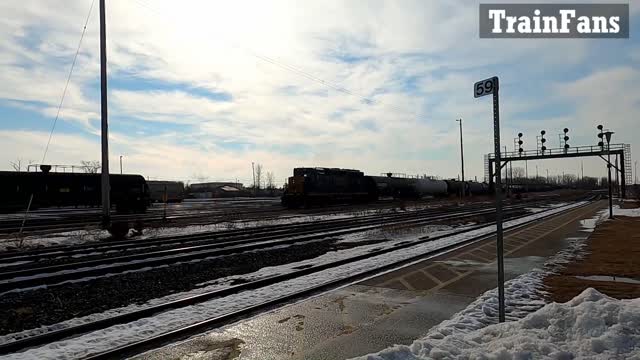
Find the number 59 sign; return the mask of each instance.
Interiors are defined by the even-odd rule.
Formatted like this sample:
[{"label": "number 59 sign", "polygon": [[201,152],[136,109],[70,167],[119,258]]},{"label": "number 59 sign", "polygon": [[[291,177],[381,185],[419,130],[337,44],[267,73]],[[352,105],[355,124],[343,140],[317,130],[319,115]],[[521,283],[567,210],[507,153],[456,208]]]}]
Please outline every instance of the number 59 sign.
[{"label": "number 59 sign", "polygon": [[491,94],[498,90],[498,77],[493,77],[474,83],[474,97],[476,98]]}]

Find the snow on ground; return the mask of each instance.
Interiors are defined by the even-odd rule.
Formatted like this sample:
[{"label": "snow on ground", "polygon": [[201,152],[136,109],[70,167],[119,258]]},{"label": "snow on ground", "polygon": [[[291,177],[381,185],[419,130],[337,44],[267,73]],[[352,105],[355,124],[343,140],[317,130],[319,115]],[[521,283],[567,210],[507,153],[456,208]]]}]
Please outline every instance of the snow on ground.
[{"label": "snow on ground", "polygon": [[[212,224],[148,228],[143,229],[143,234],[134,238],[141,240],[180,235],[185,235],[216,232],[237,229],[253,228],[262,226],[294,224],[362,217],[373,215],[391,214],[405,212],[411,212],[436,208],[440,205],[412,205],[402,208],[392,208],[363,210],[317,215],[286,215],[273,218],[254,220],[230,220]],[[77,230],[43,235],[25,236],[22,241],[24,248],[36,248],[59,245],[74,245],[101,241],[107,239],[111,236],[106,230],[95,229]],[[21,238],[14,237],[12,238],[0,239],[0,252],[17,246]],[[543,211],[550,208],[563,206],[567,203],[557,203],[545,208],[532,208],[528,209],[532,213]],[[230,211],[229,217],[235,217],[234,213]],[[464,209],[464,204],[460,204]]]},{"label": "snow on ground", "polygon": [[491,325],[480,329],[467,332],[458,332],[447,335],[431,332],[425,339],[419,340],[408,346],[400,346],[361,359],[373,360],[466,359],[572,359],[578,358],[601,359],[640,359],[640,298],[629,300],[617,300],[609,297],[590,287],[567,303],[554,303],[548,304],[520,320]]},{"label": "snow on ground", "polygon": [[23,241],[23,247],[27,249],[60,245],[74,245],[100,241],[108,238],[111,236],[107,230],[92,229],[90,230],[77,230],[45,235],[41,235],[25,236],[21,239],[20,237],[16,236],[0,239],[0,251],[4,251],[10,248],[17,248],[20,242]]},{"label": "snow on ground", "polygon": [[[488,290],[465,309],[430,330],[427,335],[408,346],[398,345],[374,354],[358,358],[362,360],[477,359],[530,359],[545,358],[556,359],[591,358],[595,359],[630,358],[640,359],[640,299],[630,300],[614,300],[590,288],[566,304],[546,304],[542,281],[548,274],[556,272],[564,265],[583,256],[586,237],[567,238],[570,245],[545,262],[542,268],[533,270],[505,283],[505,306],[506,324],[498,324],[498,306],[497,289]],[[592,232],[596,225],[607,218],[609,209],[604,209],[590,219],[581,221],[584,231]],[[621,279],[622,282],[638,281],[633,279]]]},{"label": "snow on ground", "polygon": [[[454,245],[482,235],[489,235],[495,231],[495,226],[489,225],[465,233],[450,236],[354,262],[250,291],[243,292],[170,311],[129,323],[116,326],[18,353],[8,355],[2,359],[40,359],[77,358],[123,345],[190,324],[222,315],[307,289],[333,280],[368,272],[373,269],[397,262],[419,254],[426,254],[449,245]],[[0,337],[0,343],[10,342],[16,339],[42,332],[88,322],[116,314],[128,312],[149,305],[131,305],[125,308],[110,310],[106,312],[66,321],[55,325]],[[544,212],[505,222],[503,227],[507,229],[541,217],[562,212],[586,203],[581,202],[567,206],[555,208]],[[265,268],[251,275],[241,277],[249,280],[260,274],[274,275],[311,262],[318,264],[317,258],[279,267]],[[171,295],[179,298],[197,292],[230,286],[227,284],[213,285],[186,293]],[[155,304],[165,302],[169,297],[156,300]],[[336,261],[335,252],[331,260]]]},{"label": "snow on ground", "polygon": [[[609,209],[607,208],[600,211],[597,215],[590,219],[580,220],[583,227],[582,231],[589,232],[593,232],[599,222],[609,220]],[[613,212],[614,216],[640,217],[640,208],[628,209],[621,209],[619,205],[613,205]]]},{"label": "snow on ground", "polygon": [[[143,228],[143,234],[134,238],[141,240],[180,235],[197,234],[274,225],[285,225],[301,223],[310,223],[319,221],[334,220],[363,217],[373,215],[425,210],[434,207],[429,205],[407,207],[404,211],[396,208],[363,210],[347,212],[337,212],[332,214],[314,215],[288,215],[271,218],[255,220],[230,220],[212,224],[151,228]],[[111,236],[108,231],[97,229],[89,229],[87,230],[78,230],[42,235],[26,236],[22,238],[23,246],[27,248],[35,248],[59,245],[74,245],[101,241],[107,239]],[[17,247],[21,239],[15,236],[0,240],[0,251]],[[230,212],[229,217],[237,216]]]},{"label": "snow on ground", "polygon": [[628,209],[621,209],[618,205],[614,205],[613,210],[614,216],[621,216],[636,217],[640,217],[640,208]]}]

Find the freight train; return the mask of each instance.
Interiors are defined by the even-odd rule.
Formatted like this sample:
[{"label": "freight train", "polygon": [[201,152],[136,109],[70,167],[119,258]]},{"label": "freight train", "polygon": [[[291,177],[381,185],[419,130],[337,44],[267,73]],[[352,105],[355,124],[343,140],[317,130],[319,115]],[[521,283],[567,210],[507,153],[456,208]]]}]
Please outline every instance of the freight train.
[{"label": "freight train", "polygon": [[367,176],[360,170],[332,168],[294,168],[293,176],[289,178],[282,200],[283,206],[292,207],[323,205],[333,203],[357,203],[374,201],[382,197],[405,198],[420,198],[424,196],[442,197],[452,195],[460,195],[463,190],[466,194],[475,195],[487,194],[489,190],[488,184],[475,182],[463,182],[455,180],[441,180],[395,177],[390,173],[385,176]]},{"label": "freight train", "polygon": [[[50,207],[89,207],[101,205],[101,174],[79,173],[51,173],[49,168],[45,166],[42,172],[16,172],[0,171],[0,212],[9,212],[26,210],[31,201],[30,209]],[[110,195],[111,203],[118,213],[138,213],[145,212],[150,202],[149,189],[145,180],[141,175],[120,175],[110,174],[109,178],[111,191]]]},{"label": "freight train", "polygon": [[183,201],[185,196],[185,191],[183,182],[171,181],[155,181],[151,180],[146,182],[149,188],[151,202],[166,203],[179,203]]}]

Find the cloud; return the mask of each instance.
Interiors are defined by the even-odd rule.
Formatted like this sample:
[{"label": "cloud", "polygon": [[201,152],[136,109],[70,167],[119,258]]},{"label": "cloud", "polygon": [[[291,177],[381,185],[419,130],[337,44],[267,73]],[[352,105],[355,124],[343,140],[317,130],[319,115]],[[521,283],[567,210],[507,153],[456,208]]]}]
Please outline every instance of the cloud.
[{"label": "cloud", "polygon": [[[607,65],[620,54],[598,52],[598,41],[488,40],[477,38],[477,5],[464,1],[431,2],[415,1],[335,1],[299,2],[286,1],[203,1],[109,2],[107,11],[112,154],[125,153],[129,169],[153,176],[191,176],[197,172],[221,179],[247,178],[251,161],[261,161],[283,179],[294,166],[333,166],[358,168],[374,174],[384,172],[426,173],[454,178],[458,173],[458,140],[456,118],[464,118],[467,174],[483,176],[482,154],[492,152],[490,99],[472,99],[472,82],[497,74],[502,78],[502,143],[511,147],[512,138],[519,130],[531,133],[542,125],[549,129],[572,122],[577,127],[616,117],[608,123],[626,129],[637,110],[634,84],[623,77],[637,78],[634,68],[609,69]],[[0,2],[0,57],[0,98],[51,119],[55,113],[89,5],[86,1],[66,1],[45,7],[40,0],[24,0],[20,7]],[[93,11],[60,119],[84,130],[85,135],[53,134],[86,151],[75,152],[59,143],[52,144],[52,155],[62,145],[59,161],[77,163],[99,145],[98,29],[97,8]],[[17,147],[1,146],[13,153],[31,154],[43,135],[36,131],[7,134],[26,138]],[[637,56],[638,45],[625,43],[625,56]],[[605,66],[592,70],[590,63],[597,60]],[[590,130],[584,130],[582,135],[586,142]]]}]

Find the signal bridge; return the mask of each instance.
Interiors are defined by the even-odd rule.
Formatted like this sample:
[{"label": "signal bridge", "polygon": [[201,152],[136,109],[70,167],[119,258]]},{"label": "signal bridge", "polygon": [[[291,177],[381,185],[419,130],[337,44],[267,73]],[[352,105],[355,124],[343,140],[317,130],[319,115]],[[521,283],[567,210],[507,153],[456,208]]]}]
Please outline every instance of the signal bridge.
[{"label": "signal bridge", "polygon": [[[515,151],[511,152],[500,152],[502,164],[495,164],[495,153],[485,155],[485,179],[488,180],[490,189],[494,190],[494,178],[507,163],[511,161],[519,161],[549,159],[566,158],[599,156],[606,162],[605,156],[609,154],[616,157],[616,162],[611,164],[620,175],[620,188],[622,198],[626,197],[626,183],[633,183],[632,174],[631,149],[630,144],[611,144],[608,146],[585,146],[545,149]],[[618,163],[618,156],[621,161]]]}]

